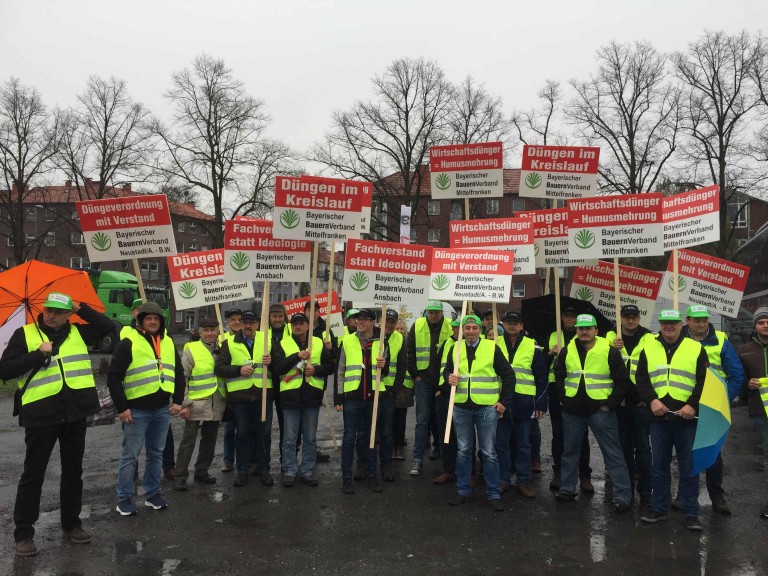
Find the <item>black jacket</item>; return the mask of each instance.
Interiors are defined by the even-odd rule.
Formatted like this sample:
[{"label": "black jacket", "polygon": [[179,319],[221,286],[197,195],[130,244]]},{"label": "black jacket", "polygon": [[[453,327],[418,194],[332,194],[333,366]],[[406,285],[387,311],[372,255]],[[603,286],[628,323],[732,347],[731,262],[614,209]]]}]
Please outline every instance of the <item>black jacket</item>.
[{"label": "black jacket", "polygon": [[[557,395],[563,406],[564,411],[577,416],[588,416],[596,411],[603,405],[607,406],[612,410],[616,410],[625,396],[630,383],[629,374],[619,349],[609,346],[608,361],[610,377],[613,382],[613,388],[609,397],[604,400],[596,400],[587,395],[582,374],[576,395],[570,398],[565,395],[564,385],[566,374],[566,360],[569,349],[566,345],[557,356],[554,370]],[[577,339],[575,344],[582,366],[586,358],[587,351]]]},{"label": "black jacket", "polygon": [[[243,365],[233,365],[231,353],[229,346],[230,340],[226,340],[222,345],[217,357],[214,371],[217,376],[227,379],[236,378],[240,376],[240,369]],[[228,403],[236,403],[261,401],[262,393],[262,388],[253,385],[250,388],[233,392],[228,392],[227,397]],[[245,345],[251,355],[251,359],[255,355],[258,360],[263,354],[263,350],[254,351],[252,347],[248,346],[241,330],[234,335],[233,340],[238,343]],[[271,402],[274,397],[274,388],[267,388],[267,402]],[[276,386],[272,371],[270,368],[267,378],[271,380],[273,387]],[[276,348],[279,347],[273,344],[270,350],[270,355],[274,354]],[[260,373],[257,377],[261,377]]]},{"label": "black jacket", "polygon": [[[95,388],[75,390],[63,385],[62,390],[56,395],[30,403],[22,407],[20,417],[20,425],[27,427],[40,427],[73,422],[98,412],[100,408],[98,395]],[[86,345],[92,345],[113,330],[113,322],[102,314],[95,311],[86,304],[82,304],[78,315],[89,324],[68,323],[57,332],[51,330],[42,322],[42,315],[38,317],[38,326],[53,344],[52,356],[56,355],[61,344],[72,329],[78,330]],[[0,380],[11,380],[37,367],[41,367],[48,357],[37,350],[28,353],[24,329],[19,327],[12,335],[0,361]]]},{"label": "black jacket", "polygon": [[[171,394],[161,389],[151,394],[131,400],[126,398],[123,382],[127,370],[133,359],[132,348],[133,343],[129,338],[121,340],[114,351],[107,376],[107,384],[118,414],[128,409],[141,409],[152,410],[168,406],[171,400],[176,404],[181,405],[184,399],[186,384],[183,368],[178,352],[174,346],[175,366],[175,379],[174,392]],[[142,331],[138,330],[145,338],[150,346],[154,350],[150,336]],[[164,321],[160,329],[161,338],[170,338],[165,331]]]},{"label": "black jacket", "polygon": [[[312,408],[321,406],[325,387],[321,390],[311,385],[304,378],[302,384],[299,388],[280,392],[278,387],[281,409],[306,408]],[[282,342],[272,350],[272,372],[279,377],[277,382],[294,369],[300,361],[297,352],[286,356]],[[332,352],[323,346],[320,365],[314,365],[314,377],[325,379],[334,372],[335,364]],[[293,334],[292,337],[301,351],[305,350],[308,344],[306,340],[302,343]]]},{"label": "black jacket", "polygon": [[[707,353],[702,346],[696,365],[696,382],[693,392],[686,402],[676,400],[667,395],[663,398],[659,399],[650,380],[646,353],[645,349],[640,354],[635,378],[638,392],[642,401],[650,408],[651,402],[658,398],[670,411],[678,411],[687,404],[694,408],[698,413],[698,407],[706,375],[706,371],[709,363]],[[673,354],[685,337],[682,333],[677,341],[671,345],[667,343],[660,334],[656,337],[664,346],[667,356],[667,364],[671,361]]]},{"label": "black jacket", "polygon": [[[374,395],[374,383],[376,371],[375,358],[372,359],[372,345],[373,341],[378,341],[380,336],[380,329],[374,326],[373,335],[362,348],[364,368],[361,382],[357,389],[348,393],[344,393],[344,374],[346,363],[346,359],[343,344],[340,353],[339,360],[336,371],[334,397],[334,405],[342,405],[345,400],[363,400],[372,399]],[[388,352],[388,348],[385,341],[384,349],[380,351],[381,355],[385,358],[385,364],[381,371],[381,379],[388,375],[390,366]]]},{"label": "black jacket", "polygon": [[[494,351],[493,368],[501,382],[499,401],[506,406],[509,406],[513,398],[515,383],[515,374],[510,364],[504,356],[500,348],[494,345]],[[447,386],[449,376],[454,370],[454,353],[452,350],[448,355],[443,375],[444,380]],[[476,347],[466,346],[468,367],[470,371],[475,357]],[[485,406],[480,406],[474,403],[469,395],[465,403],[457,404],[465,408],[479,408]],[[456,342],[454,342],[452,347],[455,346]]]}]

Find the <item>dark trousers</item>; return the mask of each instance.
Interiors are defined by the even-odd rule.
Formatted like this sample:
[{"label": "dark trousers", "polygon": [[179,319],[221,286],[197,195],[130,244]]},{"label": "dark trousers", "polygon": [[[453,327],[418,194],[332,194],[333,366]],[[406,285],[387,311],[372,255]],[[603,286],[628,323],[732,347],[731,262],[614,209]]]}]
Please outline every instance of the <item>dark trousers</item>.
[{"label": "dark trousers", "polygon": [[[549,409],[552,427],[552,440],[551,444],[553,463],[553,470],[556,474],[561,472],[561,462],[564,446],[562,407],[557,399],[551,399]],[[585,429],[579,463],[579,478],[590,478],[592,470],[589,465],[590,459],[590,447],[588,439],[588,430]]]},{"label": "dark trousers", "polygon": [[34,524],[39,519],[41,491],[48,463],[55,444],[59,442],[61,466],[60,493],[60,507],[61,527],[65,532],[81,526],[80,514],[82,501],[82,464],[85,446],[86,420],[82,419],[71,423],[33,428],[25,428],[25,436],[26,452],[23,471],[18,486],[14,511],[15,541],[30,539],[35,535]]},{"label": "dark trousers", "polygon": [[[619,436],[628,470],[630,481],[633,491],[636,489],[641,498],[649,499],[651,495],[651,481],[652,459],[650,441],[649,415],[646,407],[636,406],[619,406],[616,410],[619,428]],[[638,480],[634,482],[637,474]]]},{"label": "dark trousers", "polygon": [[188,467],[193,454],[199,430],[200,434],[200,441],[197,459],[195,465],[195,475],[202,475],[207,474],[213,460],[220,421],[199,421],[185,420],[183,436],[179,446],[176,469],[176,476],[182,478],[188,478]]},{"label": "dark trousers", "polygon": [[[376,476],[377,464],[377,451],[380,447],[378,441],[373,449],[369,449],[373,409],[373,400],[345,400],[343,406],[344,435],[343,433],[341,467],[343,479],[352,479],[352,467],[356,446],[365,452],[364,460],[358,460],[358,465],[364,466],[366,470],[366,476],[371,477]],[[379,406],[378,422],[381,415],[381,406]],[[363,441],[361,445],[358,441],[359,435]]]},{"label": "dark trousers", "polygon": [[165,446],[163,452],[163,470],[171,469],[175,467],[175,461],[174,456],[175,452],[174,447],[174,440],[171,426],[169,424],[166,440]]},{"label": "dark trousers", "polygon": [[400,448],[404,447],[406,442],[405,437],[407,413],[408,408],[395,408],[394,415],[394,422],[393,426],[394,432],[394,443],[395,447]]},{"label": "dark trousers", "polygon": [[[445,429],[447,425],[447,419],[449,402],[450,398],[447,394],[442,394],[435,399],[435,411],[437,416],[439,429],[439,437],[441,441],[442,465],[442,472],[450,474],[455,474],[456,470],[457,448],[457,444],[455,432],[455,426],[451,427],[449,439],[449,443],[444,443]],[[474,455],[474,445],[472,452]],[[473,473],[475,467],[473,465]]]}]

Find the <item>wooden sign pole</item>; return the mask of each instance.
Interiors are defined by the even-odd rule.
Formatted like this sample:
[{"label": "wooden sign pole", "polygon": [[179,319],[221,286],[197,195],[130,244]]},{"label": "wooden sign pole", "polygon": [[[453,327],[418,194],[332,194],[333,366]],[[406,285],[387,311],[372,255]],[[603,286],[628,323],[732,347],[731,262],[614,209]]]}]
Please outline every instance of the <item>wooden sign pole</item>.
[{"label": "wooden sign pole", "polygon": [[[450,442],[450,433],[453,417],[453,413],[455,401],[455,395],[457,386],[451,386],[451,387],[444,440],[446,444]],[[453,374],[458,375],[459,371],[460,351],[461,344],[463,340],[463,328],[460,326],[458,338],[454,348],[453,358],[454,362],[454,369]],[[462,307],[462,313],[459,319],[461,324],[467,311],[467,301],[464,301]]]}]

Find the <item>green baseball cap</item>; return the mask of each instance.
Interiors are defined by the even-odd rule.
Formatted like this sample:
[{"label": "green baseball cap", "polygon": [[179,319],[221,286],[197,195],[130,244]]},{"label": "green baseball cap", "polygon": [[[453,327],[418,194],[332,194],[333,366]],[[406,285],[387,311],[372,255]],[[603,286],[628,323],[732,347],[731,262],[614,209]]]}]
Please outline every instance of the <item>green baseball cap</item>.
[{"label": "green baseball cap", "polygon": [[692,318],[709,318],[709,314],[706,306],[702,305],[690,305],[687,309],[686,316]]},{"label": "green baseball cap", "polygon": [[665,309],[660,311],[658,319],[659,322],[681,322],[682,320],[681,314],[678,310],[670,309]]},{"label": "green baseball cap", "polygon": [[355,308],[351,308],[351,309],[347,311],[346,315],[346,319],[348,319],[359,314],[359,310]]},{"label": "green baseball cap", "polygon": [[596,327],[597,323],[595,317],[590,314],[580,314],[577,316],[577,320],[575,324],[576,327]]},{"label": "green baseball cap", "polygon": [[136,298],[132,303],[131,307],[131,311],[133,311],[139,308],[143,305],[143,300],[140,298]]},{"label": "green baseball cap", "polygon": [[453,327],[460,327],[461,325],[462,324],[458,321],[460,320],[452,320],[449,324]]},{"label": "green baseball cap", "polygon": [[432,310],[433,311],[443,311],[443,309],[442,302],[438,300],[429,300],[427,304],[426,309],[428,311]]},{"label": "green baseball cap", "polygon": [[71,297],[65,294],[56,292],[52,292],[48,294],[46,301],[42,304],[46,308],[53,308],[67,310],[72,310],[73,305]]},{"label": "green baseball cap", "polygon": [[464,316],[461,321],[461,325],[463,326],[467,324],[470,320],[474,323],[478,325],[481,325],[482,323],[481,319],[477,316],[473,314],[469,314],[469,315]]}]

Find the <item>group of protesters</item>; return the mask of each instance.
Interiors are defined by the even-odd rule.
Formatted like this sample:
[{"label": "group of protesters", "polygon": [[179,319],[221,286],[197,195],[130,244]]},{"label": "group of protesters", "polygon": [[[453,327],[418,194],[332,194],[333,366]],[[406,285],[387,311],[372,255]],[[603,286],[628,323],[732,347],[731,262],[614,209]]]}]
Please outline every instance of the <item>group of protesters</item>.
[{"label": "group of protesters", "polygon": [[[741,396],[762,437],[768,488],[768,307],[755,311],[753,338],[736,350],[724,333],[713,329],[706,306],[690,305],[685,312],[661,310],[657,335],[641,325],[637,306],[623,305],[617,330],[599,336],[596,317],[566,307],[561,311],[560,328],[545,342],[536,342],[526,331],[522,314],[510,310],[496,323],[493,310],[447,319],[441,301],[430,300],[410,328],[395,310],[387,310],[377,327],[377,310],[347,309],[343,333],[334,335],[313,302],[288,319],[284,305],[273,303],[265,320],[249,310],[230,309],[225,312],[227,330],[220,334],[218,320],[206,317],[198,324],[198,338],[184,345],[181,356],[166,330],[164,312],[157,303],[137,301],[132,325],[122,330],[107,373],[107,386],[124,433],[117,474],[117,513],[136,516],[135,487],[141,450],[146,454],[142,479],[145,507],[161,511],[169,506],[160,491],[164,472],[179,492],[188,491],[191,460],[200,437],[191,480],[205,485],[218,482],[211,472],[221,421],[225,422],[222,473],[232,473],[232,486],[242,489],[253,476],[264,486],[272,486],[272,415],[278,413],[281,486],[319,486],[316,464],[331,459],[317,449],[318,421],[330,379],[333,383],[333,405],[342,414],[341,471],[343,493],[355,494],[357,480],[374,493],[396,479],[393,461],[405,460],[407,408],[416,405],[410,476],[424,475],[425,459],[441,460],[442,468],[432,481],[437,484],[455,483],[456,491],[448,503],[458,507],[470,502],[473,490],[482,480],[491,510],[506,511],[501,496],[514,486],[523,498],[536,498],[532,475],[542,472],[540,421],[548,411],[551,419],[553,473],[549,487],[564,504],[595,490],[591,482],[589,430],[603,455],[611,504],[617,513],[626,512],[638,500],[642,522],[655,523],[668,519],[670,508],[681,509],[687,529],[699,531],[699,477],[693,473],[693,446],[700,398],[709,369],[725,384],[730,402]],[[35,555],[34,525],[39,516],[41,490],[50,455],[58,440],[61,454],[61,528],[74,544],[92,541],[79,517],[82,500],[82,466],[88,417],[101,409],[87,348],[115,328],[109,319],[65,294],[51,292],[36,320],[15,331],[0,359],[0,379],[14,382],[20,424],[25,428],[26,454],[14,510],[16,555]],[[723,462],[720,454],[705,475],[713,512],[731,514],[723,488]],[[185,421],[175,458],[169,418],[178,415]],[[670,469],[673,448],[678,461],[679,483],[673,497]],[[88,324],[68,321],[74,312]],[[768,519],[768,505],[759,514]]]}]

